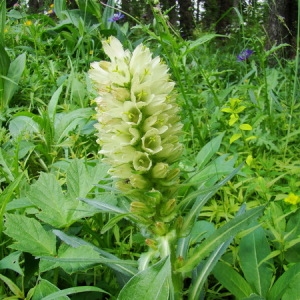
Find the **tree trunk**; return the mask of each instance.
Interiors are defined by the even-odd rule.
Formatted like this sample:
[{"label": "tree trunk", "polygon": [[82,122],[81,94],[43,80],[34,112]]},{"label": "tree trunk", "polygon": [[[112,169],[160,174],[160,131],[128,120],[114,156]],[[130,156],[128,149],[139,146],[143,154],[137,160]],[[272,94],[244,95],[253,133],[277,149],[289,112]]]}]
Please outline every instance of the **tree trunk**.
[{"label": "tree trunk", "polygon": [[[269,15],[267,25],[268,39],[267,47],[270,48],[274,45],[278,45],[283,43],[287,43],[293,46],[296,37],[297,11],[297,0],[268,0],[269,8]],[[285,48],[281,54],[285,57],[292,57],[296,51],[292,48],[294,47]]]},{"label": "tree trunk", "polygon": [[180,24],[181,34],[183,38],[188,38],[192,36],[193,31],[194,27],[193,8],[193,4],[191,0],[178,0],[179,6],[179,20]]}]

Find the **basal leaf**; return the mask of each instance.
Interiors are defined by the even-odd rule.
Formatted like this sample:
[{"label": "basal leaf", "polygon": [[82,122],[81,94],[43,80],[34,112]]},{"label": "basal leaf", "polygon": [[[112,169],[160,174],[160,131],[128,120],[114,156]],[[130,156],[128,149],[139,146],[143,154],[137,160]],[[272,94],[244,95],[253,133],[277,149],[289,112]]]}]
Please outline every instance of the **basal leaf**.
[{"label": "basal leaf", "polygon": [[40,223],[36,220],[22,215],[12,214],[6,214],[5,216],[6,220],[5,224],[6,228],[4,232],[15,241],[13,244],[8,247],[25,252],[28,252],[35,256],[51,255],[51,256],[56,254],[56,236],[50,231],[46,231]]},{"label": "basal leaf", "polygon": [[140,272],[130,279],[126,285],[122,289],[117,299],[120,300],[156,300],[169,299],[170,290],[171,274],[171,267],[169,258],[165,258],[154,265]]}]

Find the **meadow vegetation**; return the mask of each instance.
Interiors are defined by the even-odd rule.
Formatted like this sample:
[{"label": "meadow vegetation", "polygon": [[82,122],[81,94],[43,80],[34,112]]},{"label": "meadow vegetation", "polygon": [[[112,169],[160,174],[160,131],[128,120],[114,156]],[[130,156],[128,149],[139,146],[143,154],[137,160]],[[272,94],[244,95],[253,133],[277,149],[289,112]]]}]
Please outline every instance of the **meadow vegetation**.
[{"label": "meadow vegetation", "polygon": [[[45,9],[45,14],[29,14],[24,5],[7,10],[3,0],[0,5],[0,242],[0,299],[48,300],[53,299],[150,299],[258,299],[277,300],[298,299],[300,271],[300,171],[299,34],[297,41],[296,58],[284,60],[279,53],[291,45],[279,44],[266,51],[267,36],[258,22],[246,27],[242,14],[238,12],[237,30],[226,36],[196,29],[192,39],[186,40],[172,27],[159,7],[153,6],[154,21],[149,24],[132,16],[120,14],[111,1],[105,6],[94,0],[78,1],[79,9],[68,9],[64,0],[56,0]],[[175,88],[152,85],[151,93],[169,94],[165,98],[166,103],[151,107],[152,100],[143,100],[143,89],[133,95],[143,104],[128,110],[128,119],[146,114],[151,127],[148,131],[106,109],[110,119],[122,120],[132,129],[128,129],[136,139],[145,134],[137,147],[142,159],[125,162],[131,169],[118,170],[114,163],[125,158],[108,154],[109,134],[116,130],[115,123],[108,130],[101,116],[101,105],[97,97],[108,97],[109,92],[127,97],[136,82],[126,85],[114,83],[107,89],[104,76],[96,85],[90,69],[93,62],[105,61],[112,63],[104,43],[114,44],[117,53],[122,45],[130,53],[141,51],[142,59],[130,68],[137,74],[148,54],[152,53],[149,68],[155,68],[156,57],[160,57],[160,65],[168,69],[167,82],[174,82]],[[149,136],[158,143],[155,147],[145,146]],[[152,114],[167,123],[160,125],[150,118]],[[124,67],[120,61],[116,62],[117,74]],[[102,65],[110,77],[108,63]],[[128,178],[122,178],[122,172],[128,172]],[[136,26],[129,27],[128,19]],[[168,155],[159,154],[162,148]],[[146,165],[150,156],[152,165]]]}]

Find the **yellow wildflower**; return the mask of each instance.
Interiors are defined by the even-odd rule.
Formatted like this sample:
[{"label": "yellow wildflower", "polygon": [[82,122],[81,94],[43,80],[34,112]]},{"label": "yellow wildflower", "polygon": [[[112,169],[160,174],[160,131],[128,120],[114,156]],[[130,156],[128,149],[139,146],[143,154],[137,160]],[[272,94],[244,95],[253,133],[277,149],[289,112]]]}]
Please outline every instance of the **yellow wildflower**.
[{"label": "yellow wildflower", "polygon": [[26,20],[24,23],[25,26],[31,26],[33,24],[31,20]]},{"label": "yellow wildflower", "polygon": [[300,202],[300,198],[299,196],[294,194],[295,193],[290,193],[284,200],[284,202],[294,205],[298,204]]}]

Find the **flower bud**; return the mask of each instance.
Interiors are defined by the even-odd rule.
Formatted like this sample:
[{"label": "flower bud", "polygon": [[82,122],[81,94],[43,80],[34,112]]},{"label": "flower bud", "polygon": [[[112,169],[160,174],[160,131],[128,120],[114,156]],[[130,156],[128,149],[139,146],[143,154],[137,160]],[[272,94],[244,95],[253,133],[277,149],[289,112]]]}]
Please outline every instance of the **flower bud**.
[{"label": "flower bud", "polygon": [[157,235],[159,236],[163,236],[167,234],[168,232],[168,225],[166,223],[162,222],[155,222],[154,226],[151,227],[152,232]]},{"label": "flower bud", "polygon": [[158,249],[157,244],[157,242],[155,240],[151,239],[146,239],[145,242],[151,249],[156,250]]},{"label": "flower bud", "polygon": [[145,200],[149,205],[154,207],[160,203],[162,198],[162,194],[158,191],[156,190],[152,190],[148,192],[145,192]]},{"label": "flower bud", "polygon": [[174,211],[176,207],[176,199],[172,198],[174,199],[171,199],[161,205],[160,211],[160,215],[162,216],[166,216],[171,215]]},{"label": "flower bud", "polygon": [[145,217],[150,217],[154,215],[155,214],[155,210],[149,207],[144,203],[143,202],[133,201],[130,205],[130,211],[135,214],[141,215]]},{"label": "flower bud", "polygon": [[165,163],[159,162],[153,167],[151,173],[153,178],[165,178],[167,175],[169,171],[169,165]]},{"label": "flower bud", "polygon": [[133,175],[129,177],[130,183],[132,186],[133,187],[137,189],[142,189],[140,190],[146,189],[150,185],[149,181],[145,179],[142,175],[136,174]]}]

